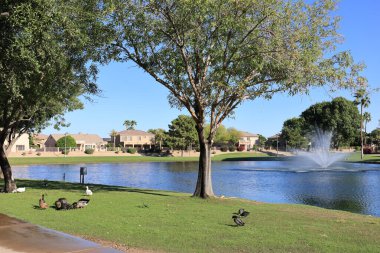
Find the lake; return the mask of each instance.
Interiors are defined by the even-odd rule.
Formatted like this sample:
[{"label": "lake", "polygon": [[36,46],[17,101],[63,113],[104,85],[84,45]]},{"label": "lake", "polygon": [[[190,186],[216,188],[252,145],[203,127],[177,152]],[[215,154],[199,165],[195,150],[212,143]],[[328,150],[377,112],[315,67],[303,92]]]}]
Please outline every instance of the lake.
[{"label": "lake", "polygon": [[[380,216],[380,165],[376,164],[344,163],[337,163],[327,169],[316,168],[299,162],[291,161],[239,161],[227,162],[212,162],[212,176],[214,193],[220,196],[245,198],[258,201],[274,203],[297,203],[318,206],[326,208],[344,210],[359,213]],[[194,162],[167,162],[153,163],[146,162],[142,163],[108,164],[45,165],[13,166],[14,178],[42,179],[62,181],[65,173],[65,180],[69,182],[79,182],[79,170],[81,166],[87,167],[88,174],[85,178],[85,183],[112,185],[186,192],[190,194],[194,191],[197,177],[198,164]]]}]

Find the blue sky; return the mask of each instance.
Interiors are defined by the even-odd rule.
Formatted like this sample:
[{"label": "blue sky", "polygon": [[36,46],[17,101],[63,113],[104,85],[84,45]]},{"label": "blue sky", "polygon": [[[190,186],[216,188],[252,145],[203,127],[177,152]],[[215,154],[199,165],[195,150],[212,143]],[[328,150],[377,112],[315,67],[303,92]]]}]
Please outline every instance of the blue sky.
[{"label": "blue sky", "polygon": [[[85,109],[65,114],[66,120],[71,123],[70,127],[61,129],[61,132],[76,133],[82,132],[98,134],[102,137],[108,137],[112,129],[119,131],[124,129],[123,120],[136,120],[138,130],[146,130],[153,128],[160,128],[167,129],[170,122],[180,114],[187,114],[187,112],[171,108],[167,100],[168,91],[137,67],[129,63],[112,63],[100,68],[98,83],[103,92],[99,97],[94,97],[94,102],[85,101]],[[371,88],[380,87],[380,16],[378,12],[380,8],[380,1],[374,0],[342,0],[338,5],[337,14],[342,18],[339,31],[344,37],[344,41],[337,50],[350,50],[356,62],[363,61],[368,66],[362,74],[368,78]],[[223,124],[227,127],[234,127],[240,130],[261,134],[268,137],[280,132],[283,122],[287,119],[299,116],[301,112],[313,104],[323,101],[328,101],[337,96],[342,96],[352,100],[352,95],[346,91],[331,93],[325,88],[311,89],[310,95],[298,95],[290,97],[285,94],[278,94],[271,100],[264,100],[246,101],[237,109],[233,118],[226,119]],[[367,111],[371,112],[372,120],[367,126],[368,132],[379,126],[380,114],[380,93],[374,93],[371,97],[371,103]],[[46,134],[57,133],[55,129],[49,127],[42,131]]]}]

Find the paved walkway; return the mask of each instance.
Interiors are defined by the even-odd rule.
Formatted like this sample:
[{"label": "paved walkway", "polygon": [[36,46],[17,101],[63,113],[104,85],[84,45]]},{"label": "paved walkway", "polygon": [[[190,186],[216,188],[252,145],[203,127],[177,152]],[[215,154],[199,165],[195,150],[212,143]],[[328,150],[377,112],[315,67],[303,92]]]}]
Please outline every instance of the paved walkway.
[{"label": "paved walkway", "polygon": [[110,248],[101,247],[102,246],[92,242],[76,237],[56,231],[45,228],[22,221],[0,213],[0,252],[4,253],[57,253],[119,253],[121,252]]}]

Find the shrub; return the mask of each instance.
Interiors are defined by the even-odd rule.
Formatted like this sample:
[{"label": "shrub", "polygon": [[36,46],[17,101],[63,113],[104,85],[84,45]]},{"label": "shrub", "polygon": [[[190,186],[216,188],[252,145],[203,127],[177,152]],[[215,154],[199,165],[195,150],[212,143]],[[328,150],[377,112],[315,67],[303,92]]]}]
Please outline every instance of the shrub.
[{"label": "shrub", "polygon": [[67,155],[69,153],[69,149],[64,150],[66,149],[64,149],[60,152],[63,154]]},{"label": "shrub", "polygon": [[24,152],[20,155],[25,156],[27,154]]},{"label": "shrub", "polygon": [[372,148],[368,147],[364,147],[363,149],[363,153],[366,154],[372,154]]},{"label": "shrub", "polygon": [[95,150],[93,149],[85,149],[84,153],[89,154],[93,154]]},{"label": "shrub", "polygon": [[219,149],[223,152],[227,152],[228,150],[228,146],[223,146]]},{"label": "shrub", "polygon": [[35,154],[38,156],[41,156],[41,153],[39,152]]},{"label": "shrub", "polygon": [[236,149],[239,151],[244,151],[244,146],[240,146]]},{"label": "shrub", "polygon": [[230,152],[232,152],[236,151],[236,147],[234,146],[229,146],[229,148],[228,148]]},{"label": "shrub", "polygon": [[128,148],[127,151],[127,153],[134,154],[138,151],[134,148]]}]

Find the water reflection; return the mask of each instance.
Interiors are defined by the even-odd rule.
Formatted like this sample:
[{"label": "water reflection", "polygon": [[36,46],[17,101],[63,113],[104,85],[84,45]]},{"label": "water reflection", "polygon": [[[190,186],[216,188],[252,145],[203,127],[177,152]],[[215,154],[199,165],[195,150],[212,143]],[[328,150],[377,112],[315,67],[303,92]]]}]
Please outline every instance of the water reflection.
[{"label": "water reflection", "polygon": [[[255,161],[233,162],[213,162],[213,179],[214,192],[218,195],[232,196],[260,201],[276,203],[300,203],[373,215],[380,216],[380,169],[380,165],[349,164],[339,163],[332,167],[328,171],[314,168],[306,168],[301,163],[290,160],[288,161]],[[15,178],[44,179],[61,181],[65,173],[66,181],[73,182],[79,182],[79,169],[82,165],[87,167],[88,174],[85,178],[85,182],[110,185],[126,186],[140,188],[169,190],[192,193],[197,179],[198,163],[194,162],[180,162],[176,163],[144,163],[110,164],[45,165],[36,165],[24,167],[14,167]]]}]

